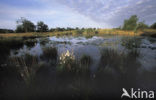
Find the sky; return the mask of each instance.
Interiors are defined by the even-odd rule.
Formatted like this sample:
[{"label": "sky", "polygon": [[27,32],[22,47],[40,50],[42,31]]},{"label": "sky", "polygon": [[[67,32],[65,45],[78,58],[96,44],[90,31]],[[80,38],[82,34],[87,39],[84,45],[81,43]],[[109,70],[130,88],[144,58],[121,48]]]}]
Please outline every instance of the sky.
[{"label": "sky", "polygon": [[109,28],[113,28],[118,27],[122,25],[124,21],[124,19],[128,19],[131,15],[137,15],[139,19],[139,21],[145,21],[146,24],[150,25],[156,22],[156,0],[0,0],[0,28],[15,29],[17,24],[16,25],[16,21],[20,18],[23,17],[31,21],[35,24],[39,21],[44,21],[50,28],[61,27],[78,27],[82,28],[82,27]]}]

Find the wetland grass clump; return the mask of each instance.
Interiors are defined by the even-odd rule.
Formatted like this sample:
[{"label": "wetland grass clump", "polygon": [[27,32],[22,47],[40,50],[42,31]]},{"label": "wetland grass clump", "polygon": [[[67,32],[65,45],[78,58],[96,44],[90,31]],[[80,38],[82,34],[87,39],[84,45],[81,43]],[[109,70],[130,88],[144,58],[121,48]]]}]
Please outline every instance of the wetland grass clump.
[{"label": "wetland grass clump", "polygon": [[88,72],[89,70],[89,66],[90,66],[92,62],[92,58],[88,55],[83,55],[80,59],[80,63],[79,61],[80,65],[79,64],[81,71],[82,72]]},{"label": "wetland grass clump", "polygon": [[140,55],[140,54],[139,50],[135,49],[128,51],[127,53],[123,52],[117,52],[116,50],[112,49],[104,49],[103,51],[102,49],[100,63],[100,69],[98,70],[102,70],[107,68],[109,69],[111,68],[112,69],[113,67],[114,71],[120,72],[118,73],[122,74],[125,73],[129,71],[131,70],[129,69],[137,70],[139,66],[139,61],[138,63],[137,59]]},{"label": "wetland grass clump", "polygon": [[37,40],[36,39],[28,39],[24,41],[24,45],[25,43],[28,47],[32,47],[36,45],[35,44],[37,43]]},{"label": "wetland grass clump", "polygon": [[16,49],[20,48],[24,45],[23,40],[22,38],[4,38],[0,39],[0,44],[1,48],[5,48],[3,47],[10,49]]},{"label": "wetland grass clump", "polygon": [[92,61],[91,57],[88,55],[83,55],[80,59],[80,63],[83,65],[90,65]]},{"label": "wetland grass clump", "polygon": [[46,47],[48,48],[43,48],[43,54],[40,56],[41,58],[42,59],[49,62],[49,61],[52,62],[56,63],[58,55],[57,49],[54,47]]},{"label": "wetland grass clump", "polygon": [[[104,49],[101,54],[100,65],[98,69],[98,71],[97,75],[105,74],[113,78],[114,76],[117,77],[118,75],[118,79],[122,79],[122,81],[125,80],[123,81],[131,83],[132,81],[132,85],[135,84],[136,78],[136,77],[138,74],[138,70],[141,65],[140,64],[140,63],[137,58],[141,55],[140,54],[138,50],[136,48],[134,51],[134,49],[127,52],[118,52],[112,49]],[[129,80],[132,79],[133,79],[133,81]]]},{"label": "wetland grass clump", "polygon": [[97,87],[102,85],[103,85],[101,90],[100,88],[100,91],[103,90],[103,91],[108,90],[107,92],[111,89],[113,88],[113,91],[120,90],[123,86],[128,88],[132,87],[136,87],[138,85],[137,83],[137,79],[139,75],[138,74],[138,70],[140,67],[141,66],[140,63],[137,58],[141,55],[137,54],[139,51],[120,52],[119,52],[113,49],[108,49],[108,48],[101,51],[101,56],[99,64],[99,66],[96,73],[95,74],[96,77],[93,79],[96,81],[94,81]]},{"label": "wetland grass clump", "polygon": [[36,74],[39,69],[42,65],[41,63],[40,65],[38,58],[35,56],[33,56],[29,54],[25,54],[24,56],[20,57],[14,57],[10,58],[10,66],[12,66],[16,68],[18,73],[19,73],[20,77],[23,79],[27,86],[30,86],[33,82],[36,76]]},{"label": "wetland grass clump", "polygon": [[19,49],[20,48],[24,45],[23,40],[22,38],[0,38],[0,67],[2,63],[3,64],[6,63],[6,59],[7,60],[11,50],[15,49]]},{"label": "wetland grass clump", "polygon": [[122,42],[121,45],[126,47],[128,49],[139,48],[141,43],[141,39],[136,37],[123,37],[121,41]]},{"label": "wetland grass clump", "polygon": [[116,51],[114,49],[110,49],[106,48],[102,50],[101,53],[100,65],[103,65],[104,67],[108,66],[112,67],[120,64],[121,60],[120,62],[122,56],[123,55],[121,55]]}]

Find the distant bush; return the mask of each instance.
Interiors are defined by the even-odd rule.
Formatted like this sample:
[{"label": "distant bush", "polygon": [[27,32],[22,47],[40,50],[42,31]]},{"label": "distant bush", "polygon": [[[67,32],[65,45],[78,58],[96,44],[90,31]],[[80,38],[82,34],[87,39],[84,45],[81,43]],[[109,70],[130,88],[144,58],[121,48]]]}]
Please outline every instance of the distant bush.
[{"label": "distant bush", "polygon": [[155,29],[156,29],[156,22],[153,24],[152,24],[150,28]]},{"label": "distant bush", "polygon": [[143,30],[148,28],[148,24],[147,26],[144,22],[139,22],[137,25],[136,29],[139,30]]},{"label": "distant bush", "polygon": [[14,33],[14,30],[8,29],[0,29],[0,33]]},{"label": "distant bush", "polygon": [[37,24],[37,32],[48,32],[49,30],[48,25],[44,24],[44,22],[43,21],[39,21]]},{"label": "distant bush", "polygon": [[32,22],[24,18],[19,18],[21,19],[17,20],[17,25],[18,23],[16,30],[17,33],[22,32],[34,32],[36,27],[35,26]]}]

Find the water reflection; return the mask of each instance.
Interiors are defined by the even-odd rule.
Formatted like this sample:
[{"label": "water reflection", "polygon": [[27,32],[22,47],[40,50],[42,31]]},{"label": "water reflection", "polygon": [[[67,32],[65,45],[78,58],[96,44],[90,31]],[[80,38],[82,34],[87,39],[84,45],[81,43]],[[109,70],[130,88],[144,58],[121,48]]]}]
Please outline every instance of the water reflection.
[{"label": "water reflection", "polygon": [[[156,51],[154,48],[156,43],[148,40],[143,40],[146,38],[139,37],[139,40],[135,40],[131,37],[124,39],[125,37],[118,36],[114,37],[97,37],[95,36],[91,38],[77,37],[57,37],[53,37],[45,38],[39,38],[35,41],[37,41],[33,47],[28,46],[25,43],[24,46],[17,50],[12,50],[9,57],[7,61],[7,65],[0,70],[2,73],[2,81],[1,85],[3,92],[2,96],[6,99],[22,97],[21,98],[29,99],[41,99],[40,96],[47,97],[55,99],[61,99],[65,98],[74,99],[101,99],[114,96],[114,98],[120,98],[121,94],[120,92],[122,88],[136,88],[149,89],[156,90],[155,82],[156,68],[156,63],[155,65],[156,57]],[[147,45],[145,47],[141,45]],[[139,45],[137,44],[139,41]]]}]

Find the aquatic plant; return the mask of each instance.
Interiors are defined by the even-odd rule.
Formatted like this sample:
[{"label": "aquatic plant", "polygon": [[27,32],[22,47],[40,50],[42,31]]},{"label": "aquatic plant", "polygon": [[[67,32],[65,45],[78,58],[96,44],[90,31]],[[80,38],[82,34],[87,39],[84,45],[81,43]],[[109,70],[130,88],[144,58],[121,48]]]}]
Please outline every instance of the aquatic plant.
[{"label": "aquatic plant", "polygon": [[108,67],[113,68],[117,68],[115,69],[120,68],[120,66],[122,62],[121,59],[122,61],[122,54],[120,54],[116,51],[113,49],[104,48],[101,52],[100,66],[104,66],[100,68],[102,68],[102,69],[108,66]]},{"label": "aquatic plant", "polygon": [[89,66],[90,66],[92,62],[92,58],[88,55],[83,55],[80,59],[80,63],[79,68],[80,66],[79,70],[80,68],[80,72],[89,72]]},{"label": "aquatic plant", "polygon": [[11,50],[14,49],[18,49],[22,47],[24,45],[23,40],[22,38],[0,38],[0,67],[2,63],[3,65],[6,61],[9,55]]},{"label": "aquatic plant", "polygon": [[32,47],[36,45],[35,44],[37,43],[37,40],[36,39],[28,39],[24,41],[24,45],[25,43],[28,47]]},{"label": "aquatic plant", "polygon": [[140,54],[139,50],[134,49],[129,51],[127,52],[129,53],[121,52],[117,52],[116,50],[112,49],[104,49],[104,51],[103,49],[101,53],[100,66],[102,67],[99,67],[99,70],[111,69],[112,71],[112,68],[116,70],[113,71],[116,71],[120,73],[120,74],[124,74],[131,70],[132,69],[136,71],[139,66],[139,61],[138,63],[137,59],[140,55]]},{"label": "aquatic plant", "polygon": [[56,64],[57,59],[58,55],[57,49],[54,47],[46,47],[48,48],[43,48],[43,54],[39,57],[41,57],[41,59],[45,60],[54,64]]},{"label": "aquatic plant", "polygon": [[80,59],[80,63],[83,65],[90,65],[92,60],[90,56],[88,55],[83,55]]},{"label": "aquatic plant", "polygon": [[15,67],[17,70],[17,71],[28,87],[29,86],[30,86],[34,80],[35,77],[38,70],[38,69],[43,65],[39,63],[38,58],[29,54],[27,54],[21,57],[14,57],[10,58],[10,65]]},{"label": "aquatic plant", "polygon": [[46,45],[44,44],[49,43],[50,39],[49,41],[49,38],[40,38],[39,41],[41,45]]},{"label": "aquatic plant", "polygon": [[5,47],[9,49],[17,49],[23,46],[24,45],[23,40],[22,38],[3,38],[1,39],[0,40],[0,45],[1,47]]},{"label": "aquatic plant", "polygon": [[141,43],[141,40],[139,38],[131,37],[123,37],[121,40],[122,44],[121,42],[121,45],[126,47],[128,49],[139,48]]},{"label": "aquatic plant", "polygon": [[75,57],[73,52],[69,52],[69,50],[65,51],[67,52],[62,53],[59,59],[59,66],[57,66],[57,68],[59,71],[63,71],[72,72],[76,70],[75,62],[76,64],[75,59]]},{"label": "aquatic plant", "polygon": [[[135,87],[137,84],[138,72],[139,66],[140,68],[140,63],[137,58],[140,56],[138,52],[140,51],[133,51],[131,50],[127,52],[120,51],[120,52],[113,49],[110,49],[106,48],[101,51],[101,57],[98,69],[96,73],[95,74],[95,78],[94,78],[97,85],[98,86],[103,84],[104,85],[103,88],[106,89],[111,89],[112,87],[112,86],[116,85],[116,86],[112,88],[115,89],[123,88],[121,86],[131,87]],[[112,84],[115,83],[117,84]],[[117,88],[118,87],[120,88]]]}]

